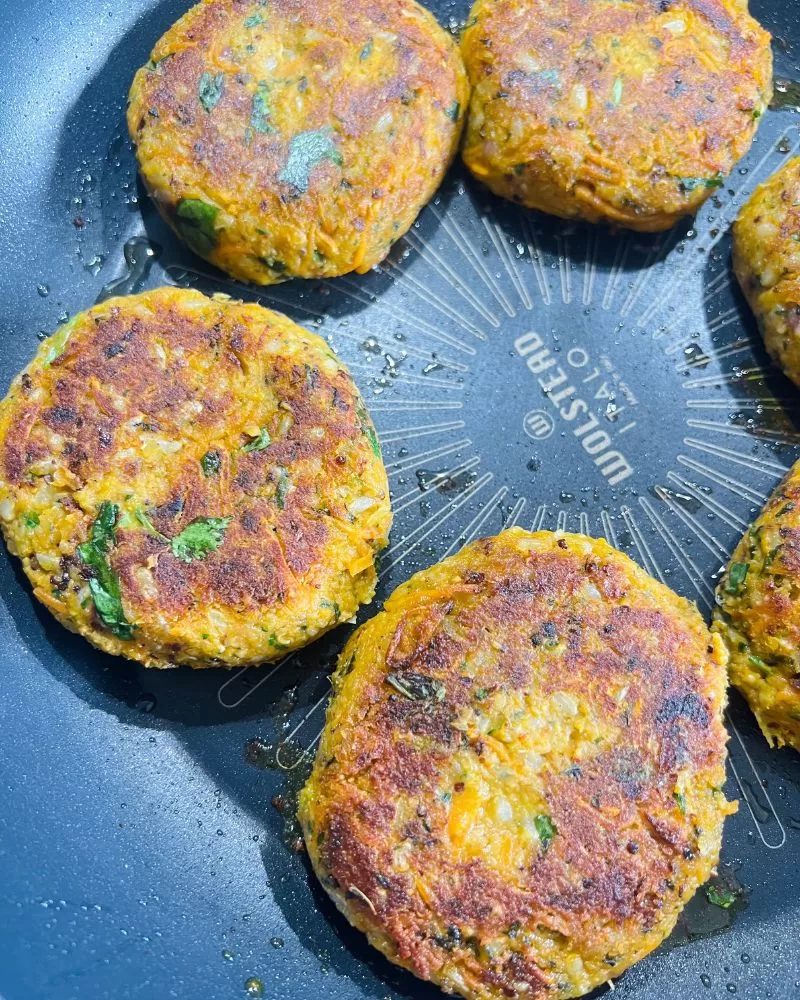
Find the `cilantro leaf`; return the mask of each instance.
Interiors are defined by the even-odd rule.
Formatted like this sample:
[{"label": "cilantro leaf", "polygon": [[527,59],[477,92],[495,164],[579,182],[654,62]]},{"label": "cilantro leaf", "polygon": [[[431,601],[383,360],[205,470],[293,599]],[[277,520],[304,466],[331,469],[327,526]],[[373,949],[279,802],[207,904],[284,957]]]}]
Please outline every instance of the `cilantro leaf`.
[{"label": "cilantro leaf", "polygon": [[288,470],[283,467],[278,467],[279,477],[276,489],[276,502],[279,509],[284,510],[286,498],[291,488],[291,484]]},{"label": "cilantro leaf", "polygon": [[729,909],[737,899],[738,894],[733,890],[725,886],[719,886],[712,883],[706,887],[706,895],[709,902],[724,909]]},{"label": "cilantro leaf", "polygon": [[748,564],[739,562],[733,562],[730,567],[728,575],[728,580],[726,588],[727,593],[734,595],[738,594],[744,585],[748,574]]},{"label": "cilantro leaf", "polygon": [[534,825],[540,840],[542,851],[547,851],[554,837],[557,832],[557,828],[548,815],[544,814],[539,814],[534,819]]},{"label": "cilantro leaf", "polygon": [[25,527],[31,530],[39,526],[40,520],[39,514],[34,511],[30,512],[26,512],[22,517]]},{"label": "cilantro leaf", "polygon": [[89,540],[79,545],[77,551],[81,561],[93,572],[87,583],[98,615],[109,630],[120,639],[131,640],[134,626],[126,619],[121,600],[121,590],[118,576],[112,569],[107,558],[108,549],[115,543],[115,529],[119,514],[118,506],[107,501],[100,505],[96,519],[92,525]]},{"label": "cilantro leaf", "polygon": [[62,354],[66,348],[67,342],[75,325],[76,319],[74,318],[58,328],[47,340],[48,349],[44,357],[43,366],[48,367]]},{"label": "cilantro leaf", "polygon": [[460,116],[461,106],[459,101],[453,101],[445,110],[445,114],[452,122],[457,122]]},{"label": "cilantro leaf", "polygon": [[205,518],[201,517],[194,520],[176,536],[171,539],[171,551],[175,557],[187,563],[205,558],[208,554],[217,550],[221,545],[231,518]]},{"label": "cilantro leaf", "polygon": [[261,428],[257,437],[242,446],[241,450],[246,453],[263,450],[267,448],[271,442],[271,437],[266,428]]},{"label": "cilantro leaf", "polygon": [[332,137],[333,131],[329,126],[319,129],[302,132],[293,137],[290,143],[287,162],[279,175],[279,181],[295,188],[299,192],[303,193],[308,190],[311,172],[314,167],[326,160],[341,166],[342,157]]},{"label": "cilantro leaf", "polygon": [[249,28],[254,27],[264,22],[264,17],[259,13],[247,17],[243,23],[245,28]]},{"label": "cilantro leaf", "polygon": [[199,100],[206,112],[209,113],[215,108],[219,101],[224,90],[224,74],[220,73],[214,76],[205,71],[200,78],[199,89]]},{"label": "cilantro leaf", "polygon": [[200,460],[201,469],[205,478],[209,478],[218,474],[221,468],[221,457],[219,452],[215,450],[210,450],[204,454]]},{"label": "cilantro leaf", "polygon": [[723,186],[724,180],[721,174],[717,174],[712,178],[692,177],[688,177],[678,178],[680,186],[685,192],[689,192],[701,187],[710,188],[719,188]]},{"label": "cilantro leaf", "polygon": [[269,101],[269,89],[267,83],[261,82],[253,95],[250,120],[250,127],[261,134],[266,134],[275,131],[274,127],[269,123],[270,110]]},{"label": "cilantro leaf", "polygon": [[215,223],[220,211],[218,207],[198,199],[182,199],[177,208],[176,227],[180,236],[189,246],[193,250],[201,256],[206,256],[213,251],[217,243],[217,237]]},{"label": "cilantro leaf", "polygon": [[401,673],[391,672],[386,675],[386,682],[405,697],[411,700],[420,701],[429,701],[442,702],[446,695],[446,687],[440,682],[427,676],[412,672],[405,671]]},{"label": "cilantro leaf", "polygon": [[356,408],[356,414],[361,426],[362,431],[369,441],[372,450],[375,456],[381,458],[381,452],[380,443],[370,417],[362,403],[359,403]]}]

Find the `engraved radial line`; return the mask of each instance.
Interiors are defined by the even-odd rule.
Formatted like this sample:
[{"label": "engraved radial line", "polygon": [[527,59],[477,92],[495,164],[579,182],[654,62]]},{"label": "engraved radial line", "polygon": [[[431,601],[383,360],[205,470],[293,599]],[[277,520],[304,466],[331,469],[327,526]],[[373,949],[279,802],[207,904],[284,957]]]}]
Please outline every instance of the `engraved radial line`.
[{"label": "engraved radial line", "polygon": [[716,557],[724,561],[728,558],[728,552],[725,546],[721,544],[715,536],[701,525],[686,511],[681,508],[680,504],[674,503],[662,486],[655,486],[655,493],[675,516],[679,518],[703,545]]},{"label": "engraved radial line", "polygon": [[671,470],[667,475],[668,479],[680,489],[694,498],[705,508],[732,528],[736,530],[743,531],[747,529],[748,524],[731,510],[718,501],[707,496],[693,484]]},{"label": "engraved radial line", "polygon": [[522,226],[528,250],[528,255],[544,304],[550,306],[551,298],[546,272],[542,263],[543,255],[533,224],[527,215],[522,215]]},{"label": "engraved radial line", "polygon": [[509,489],[504,486],[499,489],[459,535],[455,538],[441,558],[446,558],[465,545],[469,543],[479,536],[484,524],[488,521],[492,514],[496,512],[497,506]]},{"label": "engraved radial line", "polygon": [[423,528],[428,527],[412,544],[383,568],[380,576],[380,580],[397,564],[409,556],[411,552],[431,534],[436,531],[465,504],[470,500],[486,485],[494,478],[493,473],[486,473],[479,479],[459,499],[448,506],[443,507],[429,522],[425,522],[401,541],[398,546],[413,539]]},{"label": "engraved radial line", "polygon": [[[449,381],[400,371],[390,376],[393,384],[425,385],[430,387],[449,391],[462,392],[464,388],[462,383]],[[352,371],[366,371],[376,378],[381,374],[380,370],[376,371],[374,366],[360,362],[351,362],[347,364]]]},{"label": "engraved radial line", "polygon": [[[731,281],[730,274],[726,270],[721,272],[713,279],[709,283],[701,300],[701,306],[705,307],[715,296],[730,285]],[[682,327],[686,318],[691,315],[695,316],[705,314],[694,305],[690,307],[681,307],[673,319],[660,330],[653,334],[654,340],[666,335],[669,331],[677,327]],[[646,310],[642,318],[653,311],[657,311],[664,303],[664,298],[658,297]]]},{"label": "engraved radial line", "polygon": [[[720,216],[716,224],[720,231],[718,236],[711,241],[705,250],[709,253],[727,233],[727,224],[745,199],[750,190],[743,187],[736,193]],[[687,271],[695,265],[688,259],[684,261],[682,267],[676,268],[671,280],[662,295],[653,312],[666,306],[674,290],[685,276]],[[748,181],[752,183],[769,157],[775,154],[775,150],[771,143],[768,150],[751,171]],[[792,156],[800,144],[800,140],[793,145],[790,151]],[[640,326],[647,322],[644,314],[639,323]]]},{"label": "engraved radial line", "polygon": [[468,447],[472,444],[471,439],[465,438],[453,443],[410,456],[405,457],[386,466],[390,477],[414,467],[423,461],[428,461],[432,459],[443,457],[454,452]]},{"label": "engraved radial line", "polygon": [[743,497],[757,506],[762,506],[767,497],[767,493],[761,493],[730,477],[699,462],[679,454],[677,458],[678,463],[710,480],[738,497]]},{"label": "engraved radial line", "polygon": [[606,540],[615,548],[619,548],[613,524],[610,516],[607,511],[601,510],[600,518]]},{"label": "engraved radial line", "polygon": [[531,531],[535,532],[541,530],[547,508],[545,504],[541,504],[537,509],[536,514],[531,525]]},{"label": "engraved radial line", "polygon": [[[685,368],[691,369],[703,367],[711,361],[716,361],[739,354],[752,352],[752,345],[749,341],[735,341],[726,348],[722,348],[717,351],[709,351],[698,357],[687,361],[678,362],[676,365],[676,371],[680,371]],[[690,347],[693,341],[685,341],[683,345],[678,345],[684,347],[684,351]]]},{"label": "engraved radial line", "polygon": [[719,374],[689,379],[683,382],[683,388],[688,389],[706,387],[713,387],[725,384],[736,384],[745,381],[762,381],[766,379],[767,373],[763,368],[755,366],[750,368],[742,369],[735,373]]},{"label": "engraved radial line", "polygon": [[330,691],[328,691],[315,703],[298,724],[281,742],[276,752],[275,760],[279,767],[285,771],[292,771],[309,755],[321,735],[321,731],[309,745],[298,759],[291,763],[284,763],[281,758],[281,754],[289,740],[293,739],[296,734],[302,729],[316,711],[326,702],[330,695]]},{"label": "engraved radial line", "polygon": [[405,412],[431,410],[441,410],[462,409],[464,403],[460,401],[383,399],[376,398],[369,401],[369,408],[371,415],[380,412]]},{"label": "engraved radial line", "polygon": [[647,542],[634,518],[633,512],[626,504],[619,509],[639,555],[640,565],[653,576],[657,575],[661,582],[665,582],[659,565],[652,553]]},{"label": "engraved radial line", "polygon": [[569,240],[567,236],[559,235],[556,238],[558,249],[558,260],[561,285],[562,300],[565,304],[569,304],[571,300],[571,261],[569,253]]},{"label": "engraved radial line", "polygon": [[[391,346],[396,347],[400,346],[403,354],[415,357],[426,362],[434,361],[438,365],[445,369],[452,370],[462,373],[470,372],[470,366],[438,354],[432,355],[431,351],[418,348],[403,340],[402,345],[398,345],[394,341]],[[365,337],[365,333],[355,334],[341,328],[341,326],[331,333],[331,338],[337,341],[341,338],[359,345],[363,344]]]},{"label": "engraved radial line", "polygon": [[368,295],[363,294],[345,278],[341,276],[335,285],[325,284],[330,289],[337,290],[347,297],[364,305],[370,306],[373,310],[390,316],[394,319],[405,323],[410,327],[438,342],[446,344],[466,354],[474,356],[476,352],[475,348],[448,333],[444,332],[413,315],[400,307],[392,307],[381,301],[371,301]]},{"label": "engraved radial line", "polygon": [[526,505],[527,501],[525,497],[519,497],[517,501],[508,516],[503,526],[505,528],[511,528],[517,524]]},{"label": "engraved radial line", "polygon": [[763,780],[760,775],[741,735],[731,717],[730,713],[726,711],[726,721],[736,737],[743,753],[755,778],[756,784],[766,801],[780,831],[780,837],[777,843],[770,843],[764,836],[761,830],[761,826],[753,809],[745,785],[741,780],[729,755],[729,761],[735,777],[764,844],[768,849],[779,850],[786,843],[786,832]]},{"label": "engraved radial line", "polygon": [[[690,427],[708,430],[712,432],[741,437],[765,439],[787,446],[796,445],[800,440],[800,433],[792,431],[782,432],[754,427],[750,429],[724,424],[718,422],[701,420],[693,418],[688,418],[685,423]],[[775,467],[784,468],[779,466]]]},{"label": "engraved radial line", "polygon": [[[487,214],[481,216],[482,222],[505,268],[507,273],[519,296],[525,308],[532,309],[532,302],[527,290],[518,275],[515,266],[504,232],[489,210]],[[512,308],[512,312],[507,314],[511,317],[516,316],[516,311]]]},{"label": "engraved radial line", "polygon": [[727,409],[747,410],[749,409],[782,411],[793,405],[795,401],[772,397],[751,397],[747,400],[733,402],[729,399],[688,400],[685,404],[686,408],[715,409]]},{"label": "engraved radial line", "polygon": [[582,511],[579,516],[579,529],[581,534],[588,536],[590,535],[590,530],[588,514],[584,511]]},{"label": "engraved radial line", "polygon": [[392,504],[393,514],[399,513],[403,510],[424,499],[426,495],[439,491],[441,487],[448,478],[470,470],[479,465],[481,460],[480,456],[476,455],[467,461],[459,464],[432,477],[424,491],[418,485],[400,496]]},{"label": "engraved radial line", "polygon": [[395,428],[378,433],[379,439],[382,443],[387,444],[402,441],[410,440],[441,433],[445,433],[455,430],[463,429],[465,425],[464,421],[453,421],[436,424],[417,425],[413,427]]},{"label": "engraved radial line", "polygon": [[[737,353],[743,349],[752,349],[752,343],[747,339],[741,338],[731,344],[716,350],[704,350],[705,358],[700,360],[719,358],[727,356],[731,353]],[[670,341],[663,349],[666,355],[672,355],[688,347],[698,346],[698,338],[690,335],[688,337],[683,329],[678,336]],[[696,362],[683,362],[687,365],[696,364]]]},{"label": "engraved radial line", "polygon": [[[495,328],[499,328],[500,322],[497,316],[487,309],[483,301],[465,284],[463,279],[431,246],[426,244],[413,230],[406,234],[406,239],[443,279],[466,301]],[[420,282],[415,282],[418,287]]]},{"label": "engraved radial line", "polygon": [[480,255],[475,252],[456,220],[448,216],[441,215],[434,206],[429,206],[428,210],[436,217],[442,228],[447,234],[472,268],[507,315],[510,308],[513,313],[513,307]]},{"label": "engraved radial line", "polygon": [[[458,311],[413,276],[405,272],[396,264],[389,260],[379,266],[379,270],[401,288],[408,288],[412,294],[429,305],[448,318],[465,331],[480,340],[486,340],[486,334],[478,327],[468,320]],[[479,303],[474,307],[494,328],[499,325],[498,321]]]},{"label": "engraved radial line", "polygon": [[648,253],[640,272],[621,308],[620,315],[627,316],[635,302],[652,278],[654,268],[669,252],[677,241],[677,234],[674,228],[665,237],[661,236],[655,241]]},{"label": "engraved radial line", "polygon": [[597,239],[597,231],[595,227],[591,227],[587,239],[586,260],[585,258],[582,298],[583,305],[587,306],[591,304],[597,268],[596,261],[598,240]]},{"label": "engraved radial line", "polygon": [[626,233],[625,237],[618,241],[615,256],[602,302],[602,308],[608,310],[611,306],[615,292],[625,265],[631,244],[631,239],[630,235]]},{"label": "engraved radial line", "polygon": [[217,696],[219,702],[224,708],[233,709],[237,707],[249,697],[281,668],[292,660],[296,654],[292,653],[278,662],[271,668],[262,673],[257,682],[246,689],[242,695],[233,701],[228,701],[223,695],[227,688],[246,674],[254,670],[261,672],[264,668],[245,667],[238,671],[220,686]]},{"label": "engraved radial line", "polygon": [[684,553],[680,545],[662,519],[652,507],[645,497],[639,497],[639,503],[670,550],[675,558],[681,566],[686,576],[697,592],[701,601],[710,609],[713,604],[713,590],[689,555]]},{"label": "engraved radial line", "polygon": [[721,458],[726,461],[755,471],[772,478],[782,477],[786,473],[786,468],[773,463],[750,456],[743,457],[739,454],[723,447],[691,438],[684,438],[684,444],[696,450]]},{"label": "engraved radial line", "polygon": [[562,509],[558,512],[556,530],[562,532],[567,530],[567,512]]}]

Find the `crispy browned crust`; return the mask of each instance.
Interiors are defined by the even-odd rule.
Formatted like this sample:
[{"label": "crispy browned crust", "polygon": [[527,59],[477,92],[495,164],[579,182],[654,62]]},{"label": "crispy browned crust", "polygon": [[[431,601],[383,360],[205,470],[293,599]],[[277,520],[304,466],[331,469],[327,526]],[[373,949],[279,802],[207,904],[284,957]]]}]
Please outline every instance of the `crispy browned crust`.
[{"label": "crispy browned crust", "polygon": [[[47,341],[0,406],[0,494],[3,530],[42,599],[60,619],[104,647],[153,665],[255,662],[275,658],[352,614],[375,588],[374,555],[385,543],[390,521],[388,487],[371,425],[350,375],[320,339],[269,310],[166,287],[125,299],[113,299],[74,318],[62,354]],[[124,611],[136,629],[126,642],[111,635],[86,600],[85,585],[91,574],[76,553],[104,501],[120,509],[109,565],[120,581]],[[195,520],[229,518],[220,547],[188,561],[173,553],[169,541]],[[365,494],[375,499],[373,507],[352,512],[347,505]],[[264,447],[254,447],[263,428],[269,437]],[[209,475],[202,463],[210,454],[214,468]]]},{"label": "crispy browned crust", "polygon": [[[530,534],[517,529],[470,545],[457,556],[414,577],[391,597],[382,613],[359,629],[342,654],[315,770],[301,797],[301,818],[312,863],[339,907],[392,960],[468,998],[581,995],[654,949],[672,927],[680,910],[717,861],[724,815],[730,809],[722,794],[726,735],[721,721],[725,684],[724,655],[695,610],[603,542],[572,535]],[[514,834],[505,842],[487,825],[486,846],[472,844],[465,855],[462,801],[485,779],[492,794],[476,800],[484,811],[506,798],[515,816],[531,810],[549,817],[556,831],[549,846],[535,840],[523,859]],[[418,697],[403,696],[397,681],[412,688]],[[531,764],[530,745],[539,747]]]},{"label": "crispy browned crust", "polygon": [[473,88],[463,156],[472,172],[498,194],[562,217],[611,222],[647,232],[667,228],[680,216],[696,210],[749,148],[758,121],[771,95],[771,54],[768,34],[748,15],[746,5],[738,0],[638,0],[618,4],[604,0],[476,0],[461,46]]},{"label": "crispy browned crust", "polygon": [[[160,211],[181,236],[181,199],[200,199],[216,210],[212,247],[204,241],[192,247],[235,277],[264,284],[292,277],[329,276],[373,267],[406,230],[437,187],[456,151],[469,95],[466,76],[457,45],[426,10],[411,0],[202,0],[156,43],[151,62],[137,73],[131,90],[128,122],[144,180]],[[293,140],[311,131],[322,137],[323,147],[300,169],[288,170]],[[203,84],[213,92],[203,105]]]},{"label": "crispy browned crust", "polygon": [[765,182],[757,187],[741,211],[733,228],[733,264],[738,281],[757,319],[769,353],[793,382],[800,386],[800,157],[795,157],[778,170]]}]

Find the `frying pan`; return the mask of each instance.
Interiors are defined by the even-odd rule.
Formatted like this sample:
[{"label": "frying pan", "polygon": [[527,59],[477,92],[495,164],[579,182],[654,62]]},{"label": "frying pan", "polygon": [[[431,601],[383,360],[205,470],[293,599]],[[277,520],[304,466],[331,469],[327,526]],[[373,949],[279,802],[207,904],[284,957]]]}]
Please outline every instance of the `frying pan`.
[{"label": "frying pan", "polygon": [[[254,291],[225,279],[175,242],[140,189],[124,125],[124,102],[132,75],[163,31],[184,11],[187,0],[6,0],[1,40],[0,390],[31,357],[41,335],[102,296],[172,282],[264,301],[327,337],[354,373],[377,423],[397,511],[391,546],[383,561],[378,601],[412,573],[473,539],[513,524],[602,534],[708,614],[716,575],[746,525],[799,451],[798,393],[770,365],[730,271],[729,224],[754,186],[800,148],[796,89],[782,83],[776,108],[765,114],[751,152],[698,215],[665,235],[645,236],[564,223],[498,202],[456,169],[385,264],[367,275]],[[0,991],[5,1000],[241,997],[432,1000],[442,994],[389,965],[344,923],[315,884],[298,844],[292,807],[321,729],[332,663],[348,632],[346,626],[278,666],[234,672],[150,671],[104,655],[57,625],[35,602],[16,563],[3,554],[0,565],[3,678],[0,708]],[[739,813],[727,822],[720,878],[737,896],[730,909],[712,905],[701,889],[669,942],[615,983],[619,998],[787,998],[800,995],[800,759],[790,751],[770,751],[735,694],[727,716],[731,734],[728,795],[740,799]],[[777,78],[800,79],[800,4],[795,0],[760,0],[752,11],[773,34]],[[537,352],[556,361],[587,408],[584,432],[562,419],[527,361]],[[430,3],[444,25],[458,31],[467,3]]]}]

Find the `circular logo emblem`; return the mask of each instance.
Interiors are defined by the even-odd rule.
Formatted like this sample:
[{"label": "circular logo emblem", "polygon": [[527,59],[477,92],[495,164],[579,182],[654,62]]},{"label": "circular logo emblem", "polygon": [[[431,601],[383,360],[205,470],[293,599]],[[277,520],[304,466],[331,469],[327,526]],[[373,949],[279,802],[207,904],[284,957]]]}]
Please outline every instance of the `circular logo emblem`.
[{"label": "circular logo emblem", "polygon": [[528,412],[523,419],[523,427],[527,435],[534,440],[540,441],[549,438],[552,434],[554,430],[554,421],[551,415],[545,411],[540,409],[536,409]]}]

